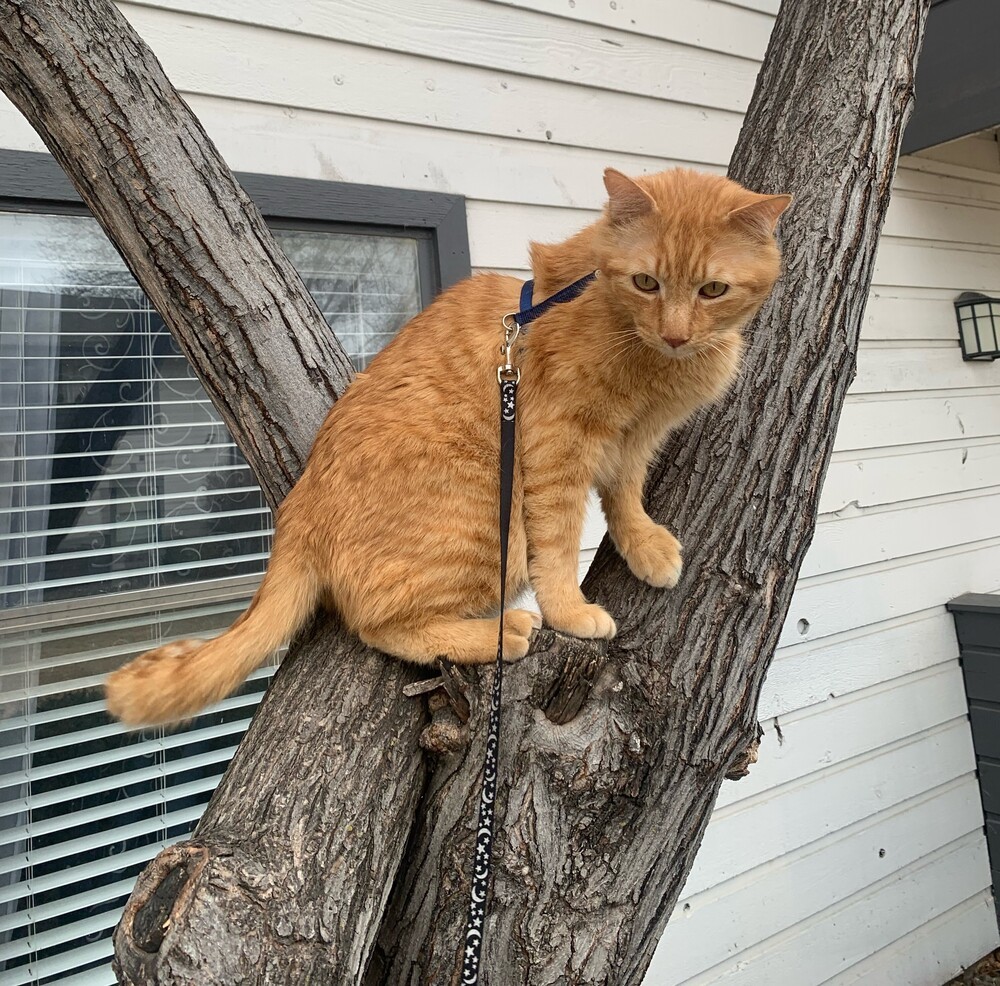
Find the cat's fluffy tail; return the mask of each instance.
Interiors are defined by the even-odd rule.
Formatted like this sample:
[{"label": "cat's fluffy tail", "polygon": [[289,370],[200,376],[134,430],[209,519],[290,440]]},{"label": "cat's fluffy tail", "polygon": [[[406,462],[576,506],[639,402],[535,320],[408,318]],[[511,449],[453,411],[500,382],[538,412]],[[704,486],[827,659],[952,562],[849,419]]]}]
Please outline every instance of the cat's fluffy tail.
[{"label": "cat's fluffy tail", "polygon": [[111,714],[129,726],[164,724],[186,719],[231,693],[278,648],[287,642],[314,611],[319,596],[318,582],[300,554],[276,538],[266,576],[248,608],[223,635],[208,641],[182,640],[148,651],[112,674],[106,682],[106,703]]}]

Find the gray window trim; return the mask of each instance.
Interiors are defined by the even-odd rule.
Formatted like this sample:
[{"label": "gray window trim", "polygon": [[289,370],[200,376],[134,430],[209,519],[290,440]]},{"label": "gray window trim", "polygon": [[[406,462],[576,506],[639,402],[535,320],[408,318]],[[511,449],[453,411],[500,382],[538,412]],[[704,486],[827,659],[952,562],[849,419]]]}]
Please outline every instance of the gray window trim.
[{"label": "gray window trim", "polygon": [[[299,223],[318,222],[345,224],[374,231],[421,231],[430,236],[434,245],[434,262],[420,273],[431,281],[424,301],[468,276],[471,272],[465,198],[461,195],[251,173],[236,172],[237,179],[268,220]],[[54,157],[46,153],[0,150],[0,201],[0,207],[20,211],[38,211],[60,205],[85,206]]]}]

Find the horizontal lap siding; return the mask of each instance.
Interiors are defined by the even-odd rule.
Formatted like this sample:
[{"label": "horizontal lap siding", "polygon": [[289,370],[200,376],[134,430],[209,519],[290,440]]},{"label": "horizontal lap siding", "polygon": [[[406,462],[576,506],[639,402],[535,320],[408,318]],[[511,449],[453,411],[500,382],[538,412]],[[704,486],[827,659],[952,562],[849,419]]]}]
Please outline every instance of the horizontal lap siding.
[{"label": "horizontal lap siding", "polygon": [[949,910],[921,924],[898,940],[829,981],[827,986],[867,986],[873,984],[943,983],[951,977],[954,969],[968,963],[968,956],[983,955],[995,947],[997,931],[996,915],[990,890],[983,890]]},{"label": "horizontal lap siding", "polygon": [[[647,975],[646,985],[887,982],[934,986],[996,944],[977,795],[952,622],[941,604],[955,594],[1000,587],[1000,439],[1000,366],[963,364],[958,355],[952,300],[961,289],[1000,290],[1000,173],[981,168],[989,154],[978,145],[974,153],[915,157],[901,162],[861,333],[859,367],[846,404],[820,506],[821,518],[763,695],[761,759],[745,782],[726,785],[687,888]],[[472,266],[524,274],[529,240],[556,241],[593,218],[602,205],[601,169],[610,164],[633,174],[681,164],[724,172],[767,40],[778,0],[617,0],[369,0],[309,0],[283,5],[253,0],[144,0],[121,4],[236,170],[460,193],[467,197]],[[15,149],[45,149],[17,113],[0,98],[0,144]],[[584,535],[583,568],[604,532],[595,504]]]}]

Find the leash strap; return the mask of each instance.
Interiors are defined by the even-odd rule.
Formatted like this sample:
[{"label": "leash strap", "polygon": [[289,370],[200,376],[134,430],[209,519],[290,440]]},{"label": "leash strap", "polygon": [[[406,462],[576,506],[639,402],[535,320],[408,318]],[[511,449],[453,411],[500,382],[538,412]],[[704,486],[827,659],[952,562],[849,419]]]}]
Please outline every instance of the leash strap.
[{"label": "leash strap", "polygon": [[501,380],[500,460],[500,627],[489,717],[473,868],[472,890],[466,929],[466,939],[462,981],[465,986],[476,986],[479,982],[481,955],[490,878],[496,791],[503,670],[503,619],[507,566],[507,553],[513,482],[517,380]]},{"label": "leash strap", "polygon": [[505,335],[502,350],[506,362],[496,369],[500,392],[500,499],[499,522],[500,544],[500,622],[478,817],[478,827],[472,867],[473,876],[465,939],[462,986],[479,986],[481,970],[481,957],[489,895],[497,786],[503,669],[503,624],[514,469],[516,400],[520,371],[512,362],[513,345],[518,335],[554,305],[576,299],[598,275],[595,270],[532,308],[533,281],[529,280],[522,286],[519,312],[506,315],[503,320]]}]

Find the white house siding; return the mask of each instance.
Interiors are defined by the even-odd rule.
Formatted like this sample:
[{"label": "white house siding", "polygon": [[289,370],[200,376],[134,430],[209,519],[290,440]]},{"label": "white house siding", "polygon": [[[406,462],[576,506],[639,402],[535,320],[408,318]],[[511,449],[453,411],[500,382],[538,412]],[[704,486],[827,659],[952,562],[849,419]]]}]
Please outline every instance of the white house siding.
[{"label": "white house siding", "polygon": [[[647,976],[649,986],[725,983],[735,986],[883,983],[934,986],[999,943],[953,627],[942,603],[959,593],[1000,587],[1000,368],[960,361],[950,300],[962,289],[1000,290],[1000,173],[995,142],[971,140],[903,162],[881,245],[856,379],[846,406],[822,500],[823,512],[763,697],[764,745],[748,780],[725,786],[696,865]],[[602,201],[601,170],[606,164],[637,173],[679,164],[723,170],[735,141],[778,0],[615,0],[295,0],[143,0],[119,5],[161,60],[234,169],[461,193],[467,197],[473,267],[525,272],[527,239],[556,240],[593,218]],[[41,142],[8,103],[1,103],[0,145],[41,151]],[[588,529],[584,563],[601,535],[597,517]]]},{"label": "white house siding", "polygon": [[1000,412],[998,367],[960,361],[951,301],[963,289],[997,292],[1000,287],[1000,160],[995,139],[973,139],[902,161],[880,248],[858,365],[821,501],[822,514],[762,697],[763,757],[746,781],[724,787],[700,855],[646,979],[657,986],[886,983],[936,986],[998,942],[953,623],[941,604],[960,592],[1000,587]]}]

